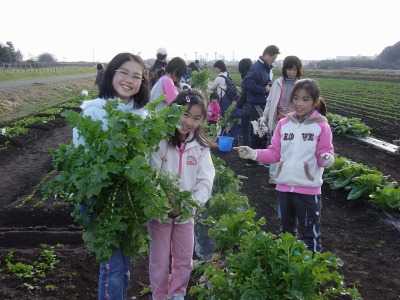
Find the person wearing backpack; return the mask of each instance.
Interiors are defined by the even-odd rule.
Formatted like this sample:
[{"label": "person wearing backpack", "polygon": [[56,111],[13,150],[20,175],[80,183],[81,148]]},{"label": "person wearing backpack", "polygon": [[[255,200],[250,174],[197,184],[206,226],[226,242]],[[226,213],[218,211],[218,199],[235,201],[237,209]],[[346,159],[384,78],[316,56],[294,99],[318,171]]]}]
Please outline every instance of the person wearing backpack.
[{"label": "person wearing backpack", "polygon": [[[258,59],[251,67],[242,81],[242,88],[247,94],[247,103],[244,104],[242,108],[242,121],[243,145],[253,148],[266,148],[267,143],[266,139],[268,135],[264,135],[263,140],[256,136],[251,137],[251,122],[259,119],[263,114],[266,105],[266,101],[272,84],[272,65],[280,52],[278,47],[274,45],[270,45],[265,48],[262,55]],[[245,162],[247,166],[253,166],[259,164],[256,161],[249,159]]]}]

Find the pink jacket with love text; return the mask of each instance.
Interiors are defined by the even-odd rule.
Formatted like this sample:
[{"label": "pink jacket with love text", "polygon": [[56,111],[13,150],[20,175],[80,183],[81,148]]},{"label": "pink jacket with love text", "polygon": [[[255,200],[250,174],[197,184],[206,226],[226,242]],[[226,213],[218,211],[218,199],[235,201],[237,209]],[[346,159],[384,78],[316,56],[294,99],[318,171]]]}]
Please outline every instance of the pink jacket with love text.
[{"label": "pink jacket with love text", "polygon": [[332,133],[326,118],[315,110],[304,122],[300,123],[295,113],[289,113],[286,118],[279,121],[273,136],[271,145],[266,149],[257,149],[257,161],[264,163],[278,163],[276,174],[276,190],[283,192],[293,192],[303,194],[314,195],[321,194],[322,177],[324,169],[322,166],[324,160],[319,156],[324,153],[334,154],[334,149],[332,143]]}]

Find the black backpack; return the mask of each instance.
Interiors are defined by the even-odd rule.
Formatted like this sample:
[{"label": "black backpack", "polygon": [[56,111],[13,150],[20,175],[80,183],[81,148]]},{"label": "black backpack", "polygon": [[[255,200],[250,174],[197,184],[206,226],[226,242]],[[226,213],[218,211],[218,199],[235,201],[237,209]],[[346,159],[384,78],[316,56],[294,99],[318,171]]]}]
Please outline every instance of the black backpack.
[{"label": "black backpack", "polygon": [[239,93],[237,89],[235,84],[229,76],[219,75],[219,77],[221,77],[225,79],[226,85],[226,90],[225,90],[222,88],[221,88],[225,93],[229,99],[233,101],[234,100],[239,97]]}]

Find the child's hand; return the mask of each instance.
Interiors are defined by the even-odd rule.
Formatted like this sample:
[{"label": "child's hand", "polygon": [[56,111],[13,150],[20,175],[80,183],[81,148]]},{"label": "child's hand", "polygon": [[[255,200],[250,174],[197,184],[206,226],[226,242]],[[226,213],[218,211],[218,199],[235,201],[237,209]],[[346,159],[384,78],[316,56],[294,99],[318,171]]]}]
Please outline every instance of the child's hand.
[{"label": "child's hand", "polygon": [[237,150],[240,158],[244,159],[248,159],[255,160],[257,157],[257,152],[251,148],[247,146],[241,146],[237,147],[233,147],[233,150]]},{"label": "child's hand", "polygon": [[324,159],[322,167],[323,166],[325,168],[329,168],[333,165],[334,161],[334,156],[332,154],[328,153],[324,153],[319,156],[322,157]]}]

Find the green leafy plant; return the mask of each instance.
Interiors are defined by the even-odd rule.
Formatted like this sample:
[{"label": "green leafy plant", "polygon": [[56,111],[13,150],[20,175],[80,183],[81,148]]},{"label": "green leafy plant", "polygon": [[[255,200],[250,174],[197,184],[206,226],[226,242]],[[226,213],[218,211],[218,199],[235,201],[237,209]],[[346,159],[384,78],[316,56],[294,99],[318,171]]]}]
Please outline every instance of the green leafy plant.
[{"label": "green leafy plant", "polygon": [[8,126],[1,128],[1,134],[7,137],[11,137],[12,138],[16,137],[20,135],[26,134],[28,131],[28,129],[22,126]]},{"label": "green leafy plant", "polygon": [[[226,131],[229,132],[232,127],[236,124],[240,122],[240,119],[231,117],[232,115],[233,110],[236,105],[236,102],[233,102],[227,109],[225,112],[224,116],[221,116],[218,121],[218,125],[221,127],[223,127],[224,126]],[[225,133],[221,133],[221,135],[223,134]]]},{"label": "green leafy plant", "polygon": [[360,176],[354,177],[349,185],[345,187],[345,190],[350,190],[347,199],[349,200],[353,200],[357,199],[362,196],[367,197],[378,188],[382,188],[384,186],[388,184],[387,177],[382,175],[382,173],[378,173],[376,174],[364,174]]},{"label": "green leafy plant", "polygon": [[223,194],[219,194],[212,196],[206,204],[206,208],[203,213],[207,218],[211,216],[214,220],[218,220],[222,215],[230,215],[242,212],[246,210],[250,209],[247,196],[241,195],[237,193],[228,192]]},{"label": "green leafy plant", "polygon": [[213,71],[212,73],[211,71],[206,69],[203,69],[198,72],[193,70],[192,75],[190,79],[192,85],[196,86],[196,88],[200,89],[207,97],[207,86],[208,82],[214,77]]},{"label": "green leafy plant", "polygon": [[182,207],[182,218],[189,218],[197,204],[190,193],[180,191],[178,177],[167,174],[149,165],[148,158],[157,148],[160,141],[174,132],[184,108],[174,105],[155,112],[157,101],[147,105],[148,116],[143,119],[139,116],[117,110],[118,101],[108,100],[104,107],[107,112],[108,128],[103,130],[101,121],[96,121],[72,111],[65,112],[63,115],[72,127],[76,127],[80,136],[84,138],[85,145],[74,146],[73,143],[60,145],[58,149],[52,151],[54,168],[60,173],[43,186],[44,197],[51,198],[56,195],[76,205],[72,215],[77,223],[81,225],[84,231],[83,238],[88,249],[94,252],[98,261],[107,261],[120,245],[125,254],[134,257],[147,251],[149,238],[146,223],[154,218],[165,220],[172,208],[169,202],[169,195],[174,195],[175,204]]},{"label": "green leafy plant", "polygon": [[241,181],[235,177],[235,173],[228,167],[225,166],[225,162],[221,159],[213,155],[212,158],[216,173],[213,184],[212,195],[223,194],[229,192],[239,192],[242,185]]},{"label": "green leafy plant", "polygon": [[55,116],[51,115],[53,116],[43,117],[28,117],[18,121],[14,122],[13,126],[20,126],[24,127],[36,124],[44,124],[49,122],[55,120]]},{"label": "green leafy plant", "polygon": [[386,211],[400,212],[400,189],[389,186],[384,186],[381,188],[377,188],[374,192],[369,195],[370,199],[369,202],[374,206],[382,209]]},{"label": "green leafy plant", "polygon": [[62,110],[62,108],[57,107],[55,108],[50,108],[40,112],[41,115],[53,115],[60,114]]},{"label": "green leafy plant", "polygon": [[238,246],[243,240],[246,237],[252,232],[256,232],[260,230],[260,226],[266,224],[265,218],[261,218],[258,222],[254,220],[255,214],[254,208],[252,208],[242,212],[233,214],[222,215],[219,219],[215,220],[208,232],[210,237],[215,238],[216,242],[216,249],[233,249]]},{"label": "green leafy plant", "polygon": [[6,256],[4,260],[6,264],[7,268],[7,272],[18,278],[23,279],[30,279],[45,278],[48,272],[55,269],[59,262],[54,251],[55,247],[61,247],[61,244],[57,244],[56,246],[52,246],[45,244],[39,244],[44,249],[40,252],[39,259],[36,261],[26,263],[19,261],[14,263],[14,251],[9,251]]},{"label": "green leafy plant", "polygon": [[261,231],[251,233],[240,243],[240,250],[237,254],[231,253],[227,255],[226,262],[218,264],[209,263],[202,266],[206,283],[196,285],[190,289],[190,295],[197,295],[198,299],[261,299],[265,300],[272,299],[332,299],[336,296],[342,297],[347,294],[353,299],[362,299],[356,288],[346,288],[343,277],[336,270],[343,265],[343,261],[337,258],[329,252],[318,253],[313,256],[307,249],[304,243],[298,240],[291,234],[282,234],[278,237],[272,234]]},{"label": "green leafy plant", "polygon": [[359,137],[366,137],[370,135],[371,128],[367,126],[358,118],[349,118],[343,117],[339,115],[328,113],[327,116],[328,121],[331,127],[336,134],[341,135],[347,134]]}]

